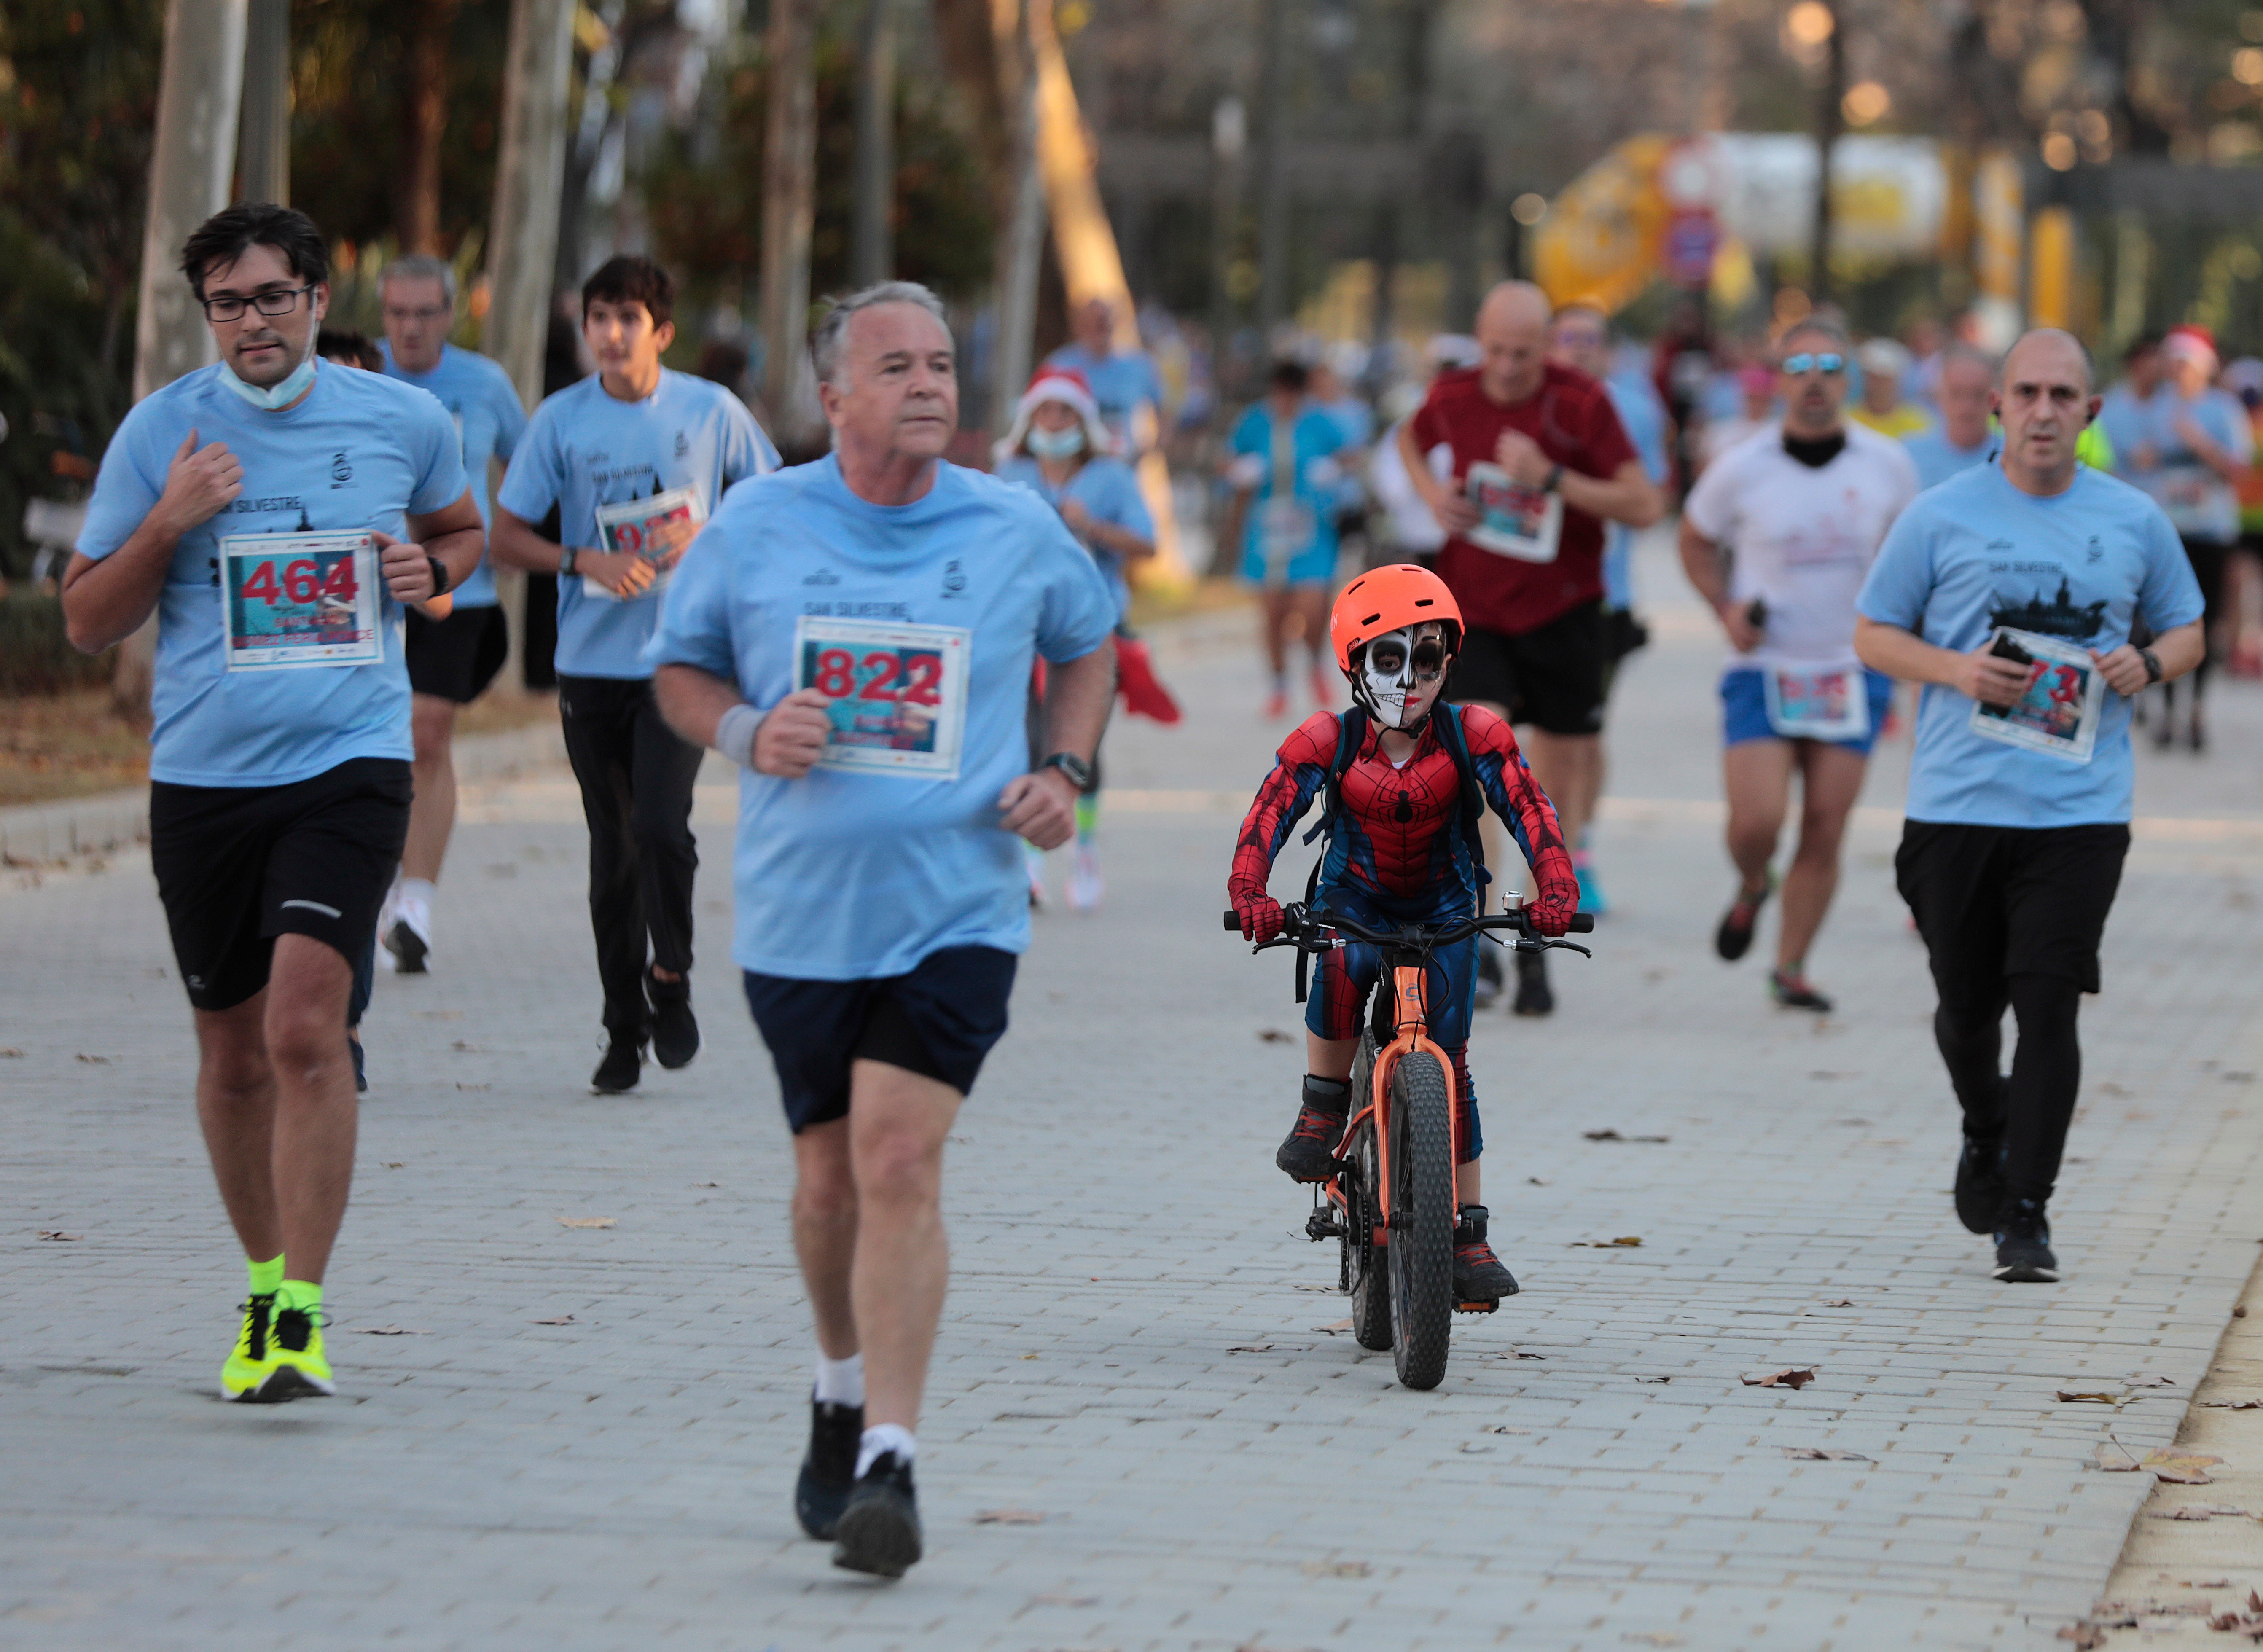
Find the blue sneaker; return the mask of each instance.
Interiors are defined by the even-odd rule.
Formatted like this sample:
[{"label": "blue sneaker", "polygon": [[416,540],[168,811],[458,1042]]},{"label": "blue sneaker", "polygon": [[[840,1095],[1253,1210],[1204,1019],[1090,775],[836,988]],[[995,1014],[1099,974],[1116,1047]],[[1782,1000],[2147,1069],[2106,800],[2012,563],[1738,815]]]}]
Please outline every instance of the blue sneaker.
[{"label": "blue sneaker", "polygon": [[1598,917],[1608,913],[1610,905],[1601,886],[1599,878],[1586,855],[1583,851],[1574,858],[1574,869],[1580,890],[1579,911]]}]

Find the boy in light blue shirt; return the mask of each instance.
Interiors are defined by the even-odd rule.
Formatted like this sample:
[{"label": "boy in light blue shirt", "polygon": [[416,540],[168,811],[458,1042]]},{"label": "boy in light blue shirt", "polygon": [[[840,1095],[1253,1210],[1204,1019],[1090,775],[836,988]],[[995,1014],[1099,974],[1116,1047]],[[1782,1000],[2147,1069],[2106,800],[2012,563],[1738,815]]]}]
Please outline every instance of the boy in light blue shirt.
[{"label": "boy in light blue shirt", "polygon": [[[743,405],[723,386],[662,368],[660,357],[674,339],[672,279],[651,260],[623,255],[604,263],[583,285],[583,332],[600,372],[542,402],[517,449],[495,503],[495,552],[505,563],[559,575],[557,665],[564,736],[591,833],[590,902],[609,1047],[591,1080],[598,1093],[623,1093],[638,1084],[646,1042],[662,1068],[679,1069],[695,1058],[701,1042],[690,1000],[696,844],[688,822],[701,752],[670,732],[658,711],[643,651],[659,619],[662,594],[697,530],[734,482],[776,467],[777,453]],[[546,540],[531,526],[557,505],[563,544]],[[600,509],[617,527],[600,529]]]},{"label": "boy in light blue shirt", "polygon": [[[2024,337],[2006,357],[1995,403],[2005,434],[2001,462],[1964,471],[1912,502],[1889,533],[1858,600],[1857,651],[1869,667],[1924,683],[1896,878],[1927,947],[1939,998],[1934,1034],[1964,1118],[1955,1203],[1966,1228],[1996,1237],[1995,1278],[2010,1283],[2057,1280],[2046,1213],[2078,1094],[2080,1056],[2075,1025],[2081,995],[2100,991],[2099,945],[2128,848],[2132,800],[2129,696],[2196,666],[2203,651],[2201,595],[2173,527],[2144,494],[2076,461],[2078,438],[2100,408],[2087,354],[2070,334],[2042,328]],[[2018,1054],[2007,1078],[2000,1070],[2000,1021],[2008,1005],[2019,1022]],[[2155,634],[2148,647],[2128,640],[2141,619]]]},{"label": "boy in light blue shirt", "polygon": [[[456,797],[452,739],[459,708],[477,699],[495,678],[509,653],[508,626],[497,597],[491,565],[484,556],[474,573],[454,595],[452,612],[437,620],[412,610],[407,626],[407,657],[413,698],[415,802],[401,870],[380,926],[380,939],[399,970],[421,973],[432,943],[432,903],[454,820]],[[516,390],[500,364],[446,343],[456,299],[456,272],[446,261],[426,255],[407,255],[387,265],[378,282],[387,335],[378,347],[385,375],[427,392],[452,415],[470,487],[483,523],[490,522],[489,461],[508,463],[527,422]]]},{"label": "boy in light blue shirt", "polygon": [[188,238],[180,265],[205,313],[221,361],[156,390],[129,412],[106,451],[61,596],[71,641],[90,653],[112,646],[157,616],[150,823],[152,863],[199,1043],[199,1109],[219,1189],[248,1261],[249,1302],[219,1384],[224,1399],[268,1402],[336,1392],[322,1337],[322,1283],[351,1180],[356,1098],[345,1020],[355,963],[365,956],[410,813],[409,684],[401,653],[402,607],[443,594],[477,564],[482,538],[450,419],[432,397],[377,375],[317,362],[318,328],[329,298],[325,238],[301,213],[248,203],[215,214]]},{"label": "boy in light blue shirt", "polygon": [[[940,461],[957,427],[956,360],[940,302],[922,286],[892,281],[842,299],[816,332],[814,362],[835,449],[826,459],[739,487],[701,535],[669,593],[649,656],[670,724],[741,766],[735,946],[750,1009],[775,1064],[795,1154],[794,1233],[818,1338],[810,1445],[797,1482],[796,1515],[812,1537],[836,1539],[835,1565],[897,1577],[923,1552],[913,1475],[920,1399],[948,1277],[939,1201],[944,1144],[987,1053],[1000,1036],[1029,920],[1017,837],[1046,849],[1065,843],[1113,693],[1114,598],[1091,559],[1038,494]],[[1048,661],[1044,760],[1032,770],[1024,730],[1025,690],[1037,658]]]}]

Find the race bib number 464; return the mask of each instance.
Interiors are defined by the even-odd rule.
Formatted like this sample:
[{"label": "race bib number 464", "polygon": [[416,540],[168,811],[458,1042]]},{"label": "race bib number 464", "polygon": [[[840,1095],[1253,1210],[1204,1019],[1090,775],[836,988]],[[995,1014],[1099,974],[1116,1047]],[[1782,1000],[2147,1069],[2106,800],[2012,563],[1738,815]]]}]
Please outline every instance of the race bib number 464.
[{"label": "race bib number 464", "polygon": [[956,779],[959,772],[968,683],[970,633],[964,629],[923,624],[889,624],[806,615],[797,624],[795,688],[815,689],[826,697],[831,726],[820,767],[926,780]]},{"label": "race bib number 464", "polygon": [[383,660],[376,549],[372,537],[364,531],[228,537],[220,540],[227,669],[233,671],[351,666]]}]

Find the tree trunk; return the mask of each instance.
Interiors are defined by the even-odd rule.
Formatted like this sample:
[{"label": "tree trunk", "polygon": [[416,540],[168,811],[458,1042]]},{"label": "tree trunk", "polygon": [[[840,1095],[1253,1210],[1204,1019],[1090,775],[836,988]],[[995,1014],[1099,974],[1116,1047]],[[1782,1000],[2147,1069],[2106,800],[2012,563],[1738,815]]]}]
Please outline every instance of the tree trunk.
[{"label": "tree trunk", "polygon": [[866,286],[888,279],[893,272],[892,228],[894,188],[895,36],[893,0],[868,0],[857,82],[854,227],[852,271],[854,285]]},{"label": "tree trunk", "polygon": [[769,61],[769,90],[763,162],[761,321],[765,348],[763,394],[774,434],[781,446],[796,445],[812,434],[803,403],[807,359],[810,246],[813,220],[815,133],[813,61],[814,0],[772,0],[765,48]]},{"label": "tree trunk", "polygon": [[289,0],[249,0],[238,162],[238,188],[242,200],[289,204],[290,83],[289,61]]},{"label": "tree trunk", "polygon": [[1846,92],[1847,61],[1844,19],[1835,4],[1831,6],[1833,22],[1826,47],[1826,72],[1816,110],[1818,165],[1811,261],[1810,298],[1818,307],[1830,301],[1832,291],[1830,261],[1833,234],[1833,167],[1834,146],[1843,129],[1843,101]]},{"label": "tree trunk", "polygon": [[458,0],[411,0],[403,9],[404,42],[401,98],[401,148],[396,178],[395,230],[402,252],[439,254],[440,250],[441,144],[446,121],[451,35]]}]

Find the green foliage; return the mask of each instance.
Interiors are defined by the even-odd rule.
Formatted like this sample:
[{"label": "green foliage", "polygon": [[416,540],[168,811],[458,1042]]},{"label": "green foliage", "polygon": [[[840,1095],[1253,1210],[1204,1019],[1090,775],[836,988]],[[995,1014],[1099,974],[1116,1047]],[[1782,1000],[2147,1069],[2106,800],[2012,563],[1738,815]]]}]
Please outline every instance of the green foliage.
[{"label": "green foliage", "polygon": [[51,695],[108,682],[113,664],[108,653],[93,657],[78,653],[68,641],[60,599],[43,593],[19,590],[0,598],[0,696]]},{"label": "green foliage", "polygon": [[[758,53],[724,71],[722,128],[707,157],[694,135],[672,136],[644,178],[647,206],[657,251],[696,298],[735,297],[756,284],[760,267],[766,75]],[[990,277],[992,224],[981,170],[972,148],[936,88],[900,76],[896,111],[896,179],[893,213],[895,273],[957,298],[980,289]],[[816,186],[810,291],[817,296],[847,286],[853,237],[855,52],[846,41],[828,41],[818,47],[816,68]]]},{"label": "green foliage", "polygon": [[130,401],[134,302],[162,43],[163,0],[11,0],[0,9],[0,411],[11,428],[0,452],[0,574],[23,572],[29,555],[19,531],[26,499],[66,496],[76,484],[56,473],[56,456],[98,455]]}]

